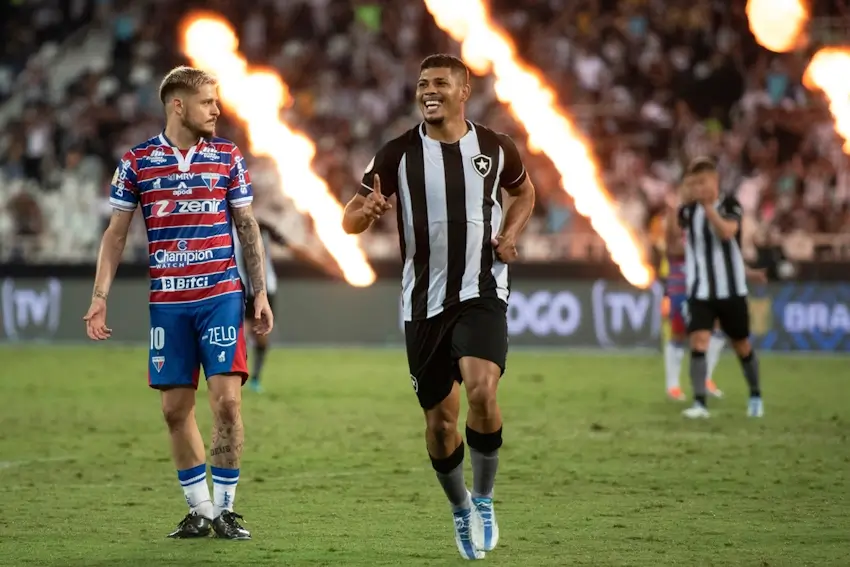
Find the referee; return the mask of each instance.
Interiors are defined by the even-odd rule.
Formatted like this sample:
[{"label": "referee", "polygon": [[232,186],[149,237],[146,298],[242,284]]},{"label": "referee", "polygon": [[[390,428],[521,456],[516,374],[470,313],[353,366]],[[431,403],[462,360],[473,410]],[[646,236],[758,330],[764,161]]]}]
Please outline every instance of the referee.
[{"label": "referee", "polygon": [[[387,200],[395,194],[403,270],[401,287],[410,380],[425,415],[427,448],[435,473],[452,507],[456,544],[463,558],[480,559],[498,543],[498,528],[493,511],[493,489],[502,437],[502,420],[496,397],[497,385],[505,368],[508,343],[506,310],[509,292],[508,264],[517,258],[516,242],[534,206],[534,189],[512,139],[464,118],[464,107],[471,94],[468,68],[455,56],[437,54],[422,61],[415,96],[424,121],[382,147],[365,170],[360,191],[346,206],[342,227],[349,233],[361,233],[392,207]],[[473,469],[472,492],[468,492],[463,475],[464,443],[458,428],[461,383],[465,384],[469,404],[465,432]],[[506,212],[502,205],[502,188],[515,199]]]},{"label": "referee", "polygon": [[733,195],[721,196],[719,190],[719,178],[715,162],[708,158],[697,158],[688,167],[684,181],[687,201],[678,210],[679,225],[686,231],[685,267],[688,296],[687,304],[688,330],[691,351],[690,372],[694,393],[694,405],[683,412],[686,418],[708,418],[709,414],[706,404],[706,389],[707,371],[706,351],[716,320],[729,338],[741,364],[750,392],[747,413],[749,417],[761,417],[763,413],[758,360],[749,340],[750,330],[747,279],[750,270],[745,265],[741,249],[742,207]]}]

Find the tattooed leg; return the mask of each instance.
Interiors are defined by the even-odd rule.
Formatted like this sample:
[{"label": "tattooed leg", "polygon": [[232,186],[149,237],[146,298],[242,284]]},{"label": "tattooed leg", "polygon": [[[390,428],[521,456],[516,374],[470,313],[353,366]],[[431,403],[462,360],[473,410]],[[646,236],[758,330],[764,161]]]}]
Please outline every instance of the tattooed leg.
[{"label": "tattooed leg", "polygon": [[214,418],[212,442],[210,451],[213,482],[213,500],[216,517],[226,510],[232,512],[239,475],[240,460],[244,441],[244,433],[241,414],[241,376],[227,375],[212,376],[208,381],[211,407]]}]

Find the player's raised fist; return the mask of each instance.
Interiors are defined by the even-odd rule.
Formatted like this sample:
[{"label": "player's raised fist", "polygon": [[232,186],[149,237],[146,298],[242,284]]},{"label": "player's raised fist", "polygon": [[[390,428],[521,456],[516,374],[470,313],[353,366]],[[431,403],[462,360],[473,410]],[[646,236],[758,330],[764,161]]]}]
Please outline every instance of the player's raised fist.
[{"label": "player's raised fist", "polygon": [[95,297],[92,301],[89,310],[83,318],[86,323],[86,327],[87,335],[93,340],[105,340],[111,337],[112,330],[106,326],[106,303],[104,299]]}]

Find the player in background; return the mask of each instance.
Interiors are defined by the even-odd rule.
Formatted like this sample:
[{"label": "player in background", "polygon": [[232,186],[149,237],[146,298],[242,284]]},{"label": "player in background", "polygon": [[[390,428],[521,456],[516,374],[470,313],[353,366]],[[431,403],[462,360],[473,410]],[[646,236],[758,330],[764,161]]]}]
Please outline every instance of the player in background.
[{"label": "player in background", "polygon": [[[492,501],[502,439],[502,417],[497,398],[498,383],[505,369],[508,348],[507,305],[510,284],[508,264],[517,258],[516,242],[534,208],[534,188],[512,138],[464,119],[465,105],[470,96],[469,71],[459,58],[441,53],[422,60],[415,96],[424,121],[383,146],[365,170],[359,191],[346,206],[342,225],[347,233],[360,234],[391,207],[387,199],[396,194],[400,244],[404,261],[402,277],[402,303],[410,380],[426,421],[425,445],[435,474],[451,506],[456,545],[463,559],[481,559],[498,544],[499,532]],[[465,485],[463,466],[465,445],[458,427],[462,383],[465,387],[468,405],[465,433],[473,471],[472,492]],[[506,212],[502,206],[502,190],[515,197]]]},{"label": "player in background", "polygon": [[[337,266],[329,259],[322,256],[313,254],[307,247],[294,244],[287,239],[276,229],[271,224],[258,219],[265,260],[266,292],[270,308],[274,313],[275,307],[275,299],[278,283],[278,279],[270,253],[270,241],[288,248],[296,259],[303,262],[312,264],[335,277],[340,275]],[[254,392],[262,393],[261,374],[270,344],[270,336],[255,331],[252,326],[255,309],[255,296],[249,273],[245,264],[244,255],[234,228],[235,257],[240,277],[247,293],[245,316],[250,329],[249,342],[253,347],[252,368],[248,385]]]},{"label": "player in background", "polygon": [[[241,411],[241,388],[248,376],[243,322],[244,296],[234,257],[231,227],[235,228],[243,247],[246,268],[255,294],[254,331],[264,335],[272,331],[273,317],[265,292],[264,257],[259,228],[252,211],[252,186],[239,149],[231,142],[214,136],[219,110],[216,78],[198,69],[179,66],[166,75],[160,86],[160,97],[166,111],[165,131],[125,152],[111,183],[110,202],[114,210],[100,247],[91,306],[84,318],[90,339],[105,340],[113,334],[106,324],[106,301],[124,248],[133,212],[139,207],[145,222],[149,244],[150,280],[150,325],[149,386],[160,391],[162,412],[170,435],[171,452],[189,512],[169,537],[180,538],[206,537],[213,531],[217,537],[236,540],[250,539],[250,533],[237,522],[242,517],[233,511],[244,439]],[[195,402],[200,366],[205,372],[214,424],[210,454],[213,498],[207,484],[204,442],[195,420]]]},{"label": "player in background", "polygon": [[[680,386],[681,369],[687,343],[687,330],[683,311],[688,294],[685,273],[685,247],[684,240],[686,236],[678,223],[677,213],[680,202],[689,200],[686,194],[688,184],[684,181],[679,189],[680,195],[671,195],[667,202],[667,213],[665,225],[665,258],[667,265],[667,274],[665,284],[665,293],[669,302],[670,337],[664,349],[665,377],[667,397],[677,401],[684,401],[686,397]],[[725,338],[720,330],[716,327],[710,339],[706,357],[708,368],[708,376],[706,388],[708,394],[718,398],[722,397],[722,392],[716,385],[712,378],[714,369],[719,361],[722,350],[725,344]]]}]

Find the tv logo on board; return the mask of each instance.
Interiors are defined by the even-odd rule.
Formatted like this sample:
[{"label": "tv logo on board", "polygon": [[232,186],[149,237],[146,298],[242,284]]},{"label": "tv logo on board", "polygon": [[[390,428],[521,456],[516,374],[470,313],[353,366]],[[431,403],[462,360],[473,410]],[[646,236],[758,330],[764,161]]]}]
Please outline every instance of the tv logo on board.
[{"label": "tv logo on board", "polygon": [[656,281],[647,291],[634,288],[610,290],[605,280],[598,280],[593,285],[591,294],[594,328],[598,344],[603,347],[615,347],[623,338],[630,344],[646,341],[654,341],[660,338],[661,328],[661,308],[663,300],[663,287]]},{"label": "tv logo on board", "polygon": [[3,326],[6,338],[13,340],[34,339],[43,339],[52,337],[58,329],[61,313],[61,283],[56,279],[47,279],[45,287],[41,288],[18,284],[12,278],[7,278],[3,282],[0,298]]},{"label": "tv logo on board", "polygon": [[160,279],[162,285],[161,290],[164,291],[180,291],[198,289],[209,287],[209,276],[195,276],[193,277],[164,277]]}]

